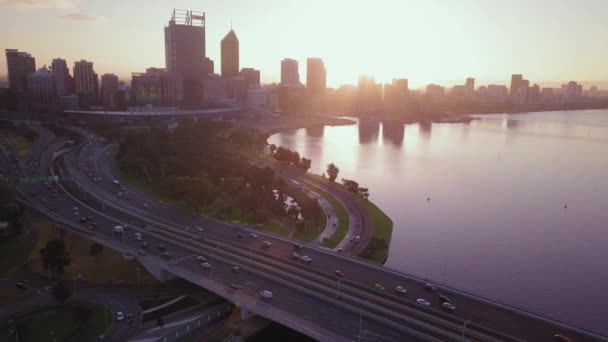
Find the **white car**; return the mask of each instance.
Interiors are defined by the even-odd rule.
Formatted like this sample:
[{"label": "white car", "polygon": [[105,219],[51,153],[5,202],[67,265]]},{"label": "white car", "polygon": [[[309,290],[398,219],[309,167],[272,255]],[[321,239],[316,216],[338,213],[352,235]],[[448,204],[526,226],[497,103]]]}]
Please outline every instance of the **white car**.
[{"label": "white car", "polygon": [[204,232],[204,228],[200,226],[199,226],[195,228],[197,229],[196,230],[199,232]]},{"label": "white car", "polygon": [[448,310],[453,311],[456,309],[456,306],[449,302],[444,302],[443,304],[442,302],[442,307]]},{"label": "white car", "polygon": [[249,236],[250,238],[255,239],[259,236],[258,235],[254,233],[250,233]]},{"label": "white car", "polygon": [[261,297],[265,298],[266,299],[272,299],[273,295],[271,291],[265,290],[264,290],[259,293]]},{"label": "white car", "polygon": [[134,237],[142,237],[142,234],[138,232],[136,232],[132,235],[134,235]]},{"label": "white car", "polygon": [[375,289],[380,291],[384,291],[385,287],[380,284],[375,284],[374,287]]},{"label": "white car", "polygon": [[358,234],[355,238],[355,242],[360,242],[360,237]]},{"label": "white car", "polygon": [[407,292],[407,291],[404,287],[400,286],[397,286],[395,290],[397,293],[405,295]]},{"label": "white car", "polygon": [[117,180],[113,180],[113,183],[116,185],[120,185],[119,181]]},{"label": "white car", "polygon": [[121,321],[125,319],[124,318],[123,312],[120,311],[116,313],[116,319],[117,321]]},{"label": "white car", "polygon": [[205,257],[201,255],[200,255],[196,257],[196,260],[203,262],[205,262],[207,260],[206,257]]},{"label": "white car", "polygon": [[430,302],[424,299],[420,298],[419,298],[416,300],[417,304],[428,307],[430,307]]},{"label": "white car", "polygon": [[211,264],[206,262],[205,262],[200,265],[204,268],[211,268]]},{"label": "white car", "polygon": [[293,252],[292,257],[295,259],[299,259],[300,257],[300,256],[297,252]]},{"label": "white car", "polygon": [[305,262],[309,263],[313,260],[311,258],[305,255],[303,256],[302,257],[301,255],[300,260]]},{"label": "white car", "polygon": [[149,205],[147,203],[143,203],[143,205],[145,208],[149,208]]},{"label": "white car", "polygon": [[268,247],[272,246],[272,243],[271,242],[266,240],[267,241],[263,241],[263,246],[264,244],[267,248]]}]

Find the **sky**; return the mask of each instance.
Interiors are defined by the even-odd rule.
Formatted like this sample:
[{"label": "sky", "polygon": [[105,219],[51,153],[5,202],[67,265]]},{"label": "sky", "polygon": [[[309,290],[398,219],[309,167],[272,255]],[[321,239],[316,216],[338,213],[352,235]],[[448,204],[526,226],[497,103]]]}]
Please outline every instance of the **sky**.
[{"label": "sky", "polygon": [[[408,78],[412,87],[420,87],[429,83],[446,84],[463,83],[466,77],[475,77],[479,83],[508,83],[511,73],[521,73],[533,82],[580,80],[608,80],[608,0],[509,0],[220,0],[0,0],[0,49],[15,48],[31,53],[36,59],[37,68],[50,63],[52,58],[65,58],[72,67],[75,60],[86,59],[93,62],[97,74],[114,73],[123,79],[130,79],[131,72],[142,72],[149,66],[164,67],[164,27],[170,18],[173,8],[206,11],[206,54],[215,61],[215,71],[220,70],[220,41],[230,29],[231,22],[240,42],[240,66],[261,69],[262,82],[268,83],[280,80],[280,60],[287,57],[299,60],[301,80],[305,83],[306,57],[321,57],[325,61],[328,87],[356,83],[360,75],[370,75],[380,82],[387,82],[394,78]],[[6,59],[0,57],[0,76],[6,75]]]}]

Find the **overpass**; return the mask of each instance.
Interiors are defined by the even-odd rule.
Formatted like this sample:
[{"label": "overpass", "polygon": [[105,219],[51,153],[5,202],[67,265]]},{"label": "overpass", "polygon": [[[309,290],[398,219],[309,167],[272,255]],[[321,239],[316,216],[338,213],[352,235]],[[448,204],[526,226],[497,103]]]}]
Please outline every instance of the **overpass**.
[{"label": "overpass", "polygon": [[[226,298],[244,309],[283,324],[321,341],[375,340],[380,341],[406,341],[410,340],[449,341],[469,340],[488,341],[551,341],[557,332],[585,340],[602,340],[603,337],[452,289],[441,286],[437,292],[425,292],[424,280],[369,263],[351,256],[345,256],[306,244],[299,253],[311,256],[313,260],[310,264],[291,259],[291,254],[295,249],[293,242],[281,237],[259,233],[258,239],[248,238],[253,229],[204,219],[178,209],[169,207],[131,189],[129,199],[116,196],[117,187],[98,139],[89,132],[81,131],[84,137],[80,145],[53,154],[50,164],[40,166],[51,174],[58,174],[62,180],[55,184],[23,184],[18,187],[23,202],[76,232],[120,251],[128,251],[160,279],[176,276],[183,278]],[[450,296],[457,306],[457,311],[447,313],[438,304],[438,292]],[[130,224],[123,235],[113,234],[112,226]],[[258,295],[261,290],[271,290],[275,296],[268,301]],[[415,304],[416,298],[426,298],[432,303],[430,308]],[[133,238],[135,233],[142,234],[149,248],[142,248],[141,242]],[[408,288],[407,296],[393,291],[397,284]],[[204,256],[211,267],[202,267],[196,256]],[[344,279],[335,275],[336,270],[344,271]],[[373,288],[376,283],[386,286],[387,290]],[[271,247],[261,244],[262,239],[271,242]],[[185,227],[204,226],[204,231]],[[167,258],[163,257],[164,250],[173,253]],[[92,218],[81,224],[81,217]],[[240,267],[238,272],[232,271],[235,266]],[[53,197],[52,203],[45,199]]]}]

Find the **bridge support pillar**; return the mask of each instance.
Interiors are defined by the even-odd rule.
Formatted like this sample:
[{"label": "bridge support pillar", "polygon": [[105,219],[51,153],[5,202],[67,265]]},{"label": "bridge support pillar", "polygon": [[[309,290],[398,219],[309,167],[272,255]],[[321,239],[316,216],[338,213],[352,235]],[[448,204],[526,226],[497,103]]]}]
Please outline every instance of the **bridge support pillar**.
[{"label": "bridge support pillar", "polygon": [[246,320],[248,318],[249,312],[247,308],[248,307],[242,306],[240,307],[241,319],[242,320]]}]

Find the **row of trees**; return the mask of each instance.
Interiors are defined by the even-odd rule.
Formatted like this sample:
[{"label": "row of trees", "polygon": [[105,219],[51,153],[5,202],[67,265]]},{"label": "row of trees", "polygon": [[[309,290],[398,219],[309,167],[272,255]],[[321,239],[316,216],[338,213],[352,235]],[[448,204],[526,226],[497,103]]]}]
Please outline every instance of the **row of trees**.
[{"label": "row of trees", "polygon": [[297,151],[293,151],[287,148],[281,147],[281,146],[277,148],[273,143],[270,147],[271,152],[276,160],[290,164],[306,172],[310,169],[311,165],[311,160],[300,156]]},{"label": "row of trees", "polygon": [[350,192],[359,196],[367,200],[369,197],[369,190],[368,188],[360,187],[358,182],[351,180],[343,178],[342,183],[346,189]]}]

